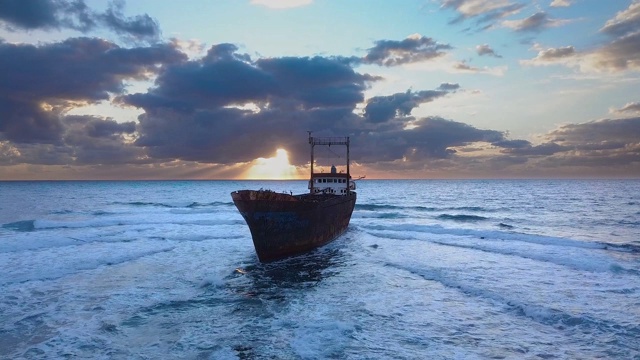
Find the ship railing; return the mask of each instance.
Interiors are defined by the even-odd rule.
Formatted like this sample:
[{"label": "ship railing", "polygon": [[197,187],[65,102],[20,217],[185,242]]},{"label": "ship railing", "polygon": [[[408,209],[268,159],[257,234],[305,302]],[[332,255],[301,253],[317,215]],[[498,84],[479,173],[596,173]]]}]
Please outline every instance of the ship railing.
[{"label": "ship railing", "polygon": [[314,145],[348,145],[349,143],[349,137],[311,137],[310,139],[310,143]]}]

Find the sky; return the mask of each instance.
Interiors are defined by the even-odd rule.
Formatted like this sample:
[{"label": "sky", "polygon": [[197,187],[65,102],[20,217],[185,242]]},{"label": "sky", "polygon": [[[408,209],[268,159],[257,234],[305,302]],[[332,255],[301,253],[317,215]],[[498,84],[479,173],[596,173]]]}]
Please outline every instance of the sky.
[{"label": "sky", "polygon": [[[310,161],[308,131],[315,136],[350,136],[351,175],[385,179],[410,178],[640,178],[640,0],[216,0],[157,1],[153,0],[0,0],[0,180],[241,179],[308,178]],[[345,154],[337,149],[316,149],[317,168],[345,162]]]}]

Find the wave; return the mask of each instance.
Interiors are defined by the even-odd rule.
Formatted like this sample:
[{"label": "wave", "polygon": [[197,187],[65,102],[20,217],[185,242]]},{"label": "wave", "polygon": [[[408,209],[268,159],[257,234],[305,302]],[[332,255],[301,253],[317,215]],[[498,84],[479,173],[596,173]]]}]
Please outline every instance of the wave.
[{"label": "wave", "polygon": [[352,218],[367,219],[396,219],[407,218],[408,216],[407,215],[396,212],[382,212],[368,213],[357,212],[353,213]]},{"label": "wave", "polygon": [[35,230],[35,221],[37,220],[22,220],[24,221],[20,221],[3,224],[2,227],[3,228],[16,231],[19,232],[30,232]]},{"label": "wave", "polygon": [[429,212],[456,211],[484,212],[495,212],[497,209],[493,209],[476,206],[445,207],[436,207],[414,206],[400,206],[385,204],[356,204],[356,210],[374,211],[381,210],[409,210]]},{"label": "wave", "polygon": [[96,255],[83,259],[73,259],[76,261],[68,261],[54,262],[51,266],[41,267],[34,267],[26,269],[16,269],[14,274],[8,273],[1,280],[3,285],[22,283],[30,281],[55,280],[66,276],[75,274],[79,272],[94,270],[104,266],[110,266],[122,264],[158,254],[172,251],[177,247],[173,246],[165,246],[157,249],[145,250],[140,250],[128,249],[127,253],[114,254]]},{"label": "wave", "polygon": [[442,214],[436,217],[439,219],[447,220],[451,220],[461,222],[471,222],[487,220],[488,218],[482,216],[461,214],[459,215]]},{"label": "wave", "polygon": [[50,220],[46,219],[26,220],[3,224],[2,228],[19,232],[31,232],[40,230],[61,229],[98,228],[116,226],[145,225],[163,224],[182,225],[214,226],[219,225],[234,225],[245,224],[241,219],[181,219],[145,218],[144,219],[128,217],[115,217],[111,218],[97,218],[85,220]]},{"label": "wave", "polygon": [[151,218],[147,218],[142,220],[138,218],[114,218],[110,219],[96,219],[81,221],[65,221],[43,220],[34,220],[34,230],[45,229],[68,228],[94,228],[116,226],[141,225],[144,224],[159,224],[186,225],[215,226],[213,225],[235,225],[245,223],[241,220],[229,219],[220,220],[212,219],[213,220],[173,219],[167,221],[163,219]]},{"label": "wave", "polygon": [[496,230],[481,230],[458,228],[449,228],[438,225],[399,224],[393,225],[373,225],[365,227],[364,229],[379,230],[384,230],[400,232],[407,232],[424,233],[439,234],[499,240],[505,240],[516,241],[546,245],[584,248],[599,249],[607,249],[607,243],[593,242],[557,237],[531,234],[509,231],[508,232]]},{"label": "wave", "polygon": [[619,225],[637,227],[635,226],[640,226],[640,221],[621,220],[620,220],[618,223]]},{"label": "wave", "polygon": [[55,214],[60,215],[70,214],[74,212],[72,210],[64,209],[63,210],[59,210],[51,211],[51,214]]},{"label": "wave", "polygon": [[576,328],[583,332],[591,333],[604,331],[601,329],[606,329],[605,333],[614,328],[617,335],[635,339],[640,332],[640,325],[628,323],[620,323],[610,320],[601,319],[585,314],[572,314],[560,309],[553,308],[538,304],[529,303],[527,299],[517,299],[509,298],[507,294],[502,294],[495,291],[474,286],[458,279],[439,269],[428,269],[400,264],[388,263],[384,265],[416,275],[428,281],[434,281],[448,288],[462,293],[468,296],[480,298],[486,300],[490,305],[501,304],[510,310],[513,315],[525,317],[544,325],[553,326],[560,329],[571,328]]},{"label": "wave", "polygon": [[419,206],[399,206],[391,205],[369,204],[356,204],[355,208],[358,210],[376,211],[377,210],[404,210],[408,209],[428,211],[436,211],[436,208]]},{"label": "wave", "polygon": [[115,202],[112,204],[121,205],[125,205],[137,207],[150,207],[173,208],[191,208],[206,207],[229,206],[234,206],[233,202],[212,202],[208,203],[192,202],[184,202],[182,203],[178,202],[174,203],[152,202],[144,202],[137,201],[133,202]]},{"label": "wave", "polygon": [[[399,240],[412,240],[425,241],[439,245],[509,256],[514,256],[525,259],[553,264],[578,270],[594,272],[605,272],[622,273],[639,277],[640,271],[630,268],[623,267],[610,256],[600,252],[585,251],[580,255],[576,255],[576,251],[563,250],[556,247],[566,247],[581,248],[587,250],[609,250],[627,252],[631,251],[628,246],[624,246],[619,249],[603,243],[593,243],[570,239],[547,237],[514,233],[507,233],[495,231],[477,231],[446,229],[434,226],[427,232],[398,231],[384,230],[382,226],[378,231],[366,231],[371,235],[381,238]],[[505,243],[504,240],[510,240],[520,242],[542,245],[542,247],[533,249],[529,246],[523,246],[516,243]],[[424,233],[464,236],[463,238],[420,236]]]}]

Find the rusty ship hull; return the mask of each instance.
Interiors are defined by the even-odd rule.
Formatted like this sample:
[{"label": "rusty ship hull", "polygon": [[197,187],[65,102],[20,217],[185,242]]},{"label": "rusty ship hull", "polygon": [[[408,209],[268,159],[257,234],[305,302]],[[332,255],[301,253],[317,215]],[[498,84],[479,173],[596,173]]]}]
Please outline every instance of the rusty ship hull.
[{"label": "rusty ship hull", "polygon": [[265,190],[239,190],[231,194],[234,203],[245,220],[250,230],[257,255],[261,262],[269,262],[304,253],[329,243],[346,231],[356,202],[356,192],[351,192],[346,195],[320,194],[310,194],[292,195]]}]

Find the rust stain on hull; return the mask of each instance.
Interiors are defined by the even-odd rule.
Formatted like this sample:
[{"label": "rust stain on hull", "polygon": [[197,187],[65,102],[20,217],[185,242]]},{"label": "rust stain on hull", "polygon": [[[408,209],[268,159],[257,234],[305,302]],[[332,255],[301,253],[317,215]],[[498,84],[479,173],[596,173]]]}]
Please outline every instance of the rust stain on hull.
[{"label": "rust stain on hull", "polygon": [[261,262],[269,262],[304,253],[333,241],[347,229],[356,201],[356,193],[352,192],[346,195],[314,194],[290,195],[261,190],[242,190],[231,193],[232,198],[239,211],[249,226],[256,252]]}]

